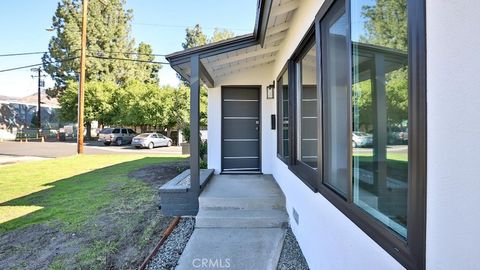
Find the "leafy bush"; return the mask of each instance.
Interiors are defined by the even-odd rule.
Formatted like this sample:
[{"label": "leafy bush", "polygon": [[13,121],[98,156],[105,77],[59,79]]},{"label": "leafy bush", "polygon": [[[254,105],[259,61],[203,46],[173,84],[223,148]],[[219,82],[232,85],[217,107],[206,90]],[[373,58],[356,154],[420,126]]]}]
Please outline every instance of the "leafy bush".
[{"label": "leafy bush", "polygon": [[208,167],[207,159],[208,155],[207,150],[208,152],[208,145],[206,140],[204,141],[200,141],[199,149],[200,163],[200,165],[199,163],[201,169],[207,169]]},{"label": "leafy bush", "polygon": [[183,136],[185,141],[188,143],[190,143],[190,128],[188,125],[184,127],[182,131]]},{"label": "leafy bush", "polygon": [[199,155],[201,159],[206,159],[208,152],[207,154],[208,149],[208,145],[206,140],[204,141],[200,141],[199,150]]}]

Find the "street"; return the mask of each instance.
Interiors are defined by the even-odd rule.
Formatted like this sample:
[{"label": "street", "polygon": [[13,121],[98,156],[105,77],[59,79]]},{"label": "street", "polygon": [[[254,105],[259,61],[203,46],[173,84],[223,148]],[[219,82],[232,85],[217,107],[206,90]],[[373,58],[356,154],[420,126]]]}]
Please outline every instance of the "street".
[{"label": "street", "polygon": [[[0,144],[0,164],[17,162],[29,160],[33,160],[43,158],[53,158],[76,155],[77,144],[74,142],[4,142]],[[152,149],[137,149],[129,145],[115,146],[117,145],[106,146],[101,143],[94,141],[90,142],[86,142],[84,146],[84,153],[88,155],[97,154],[146,154],[164,154],[177,155],[181,154],[181,147],[177,146],[165,147],[160,147]]]}]

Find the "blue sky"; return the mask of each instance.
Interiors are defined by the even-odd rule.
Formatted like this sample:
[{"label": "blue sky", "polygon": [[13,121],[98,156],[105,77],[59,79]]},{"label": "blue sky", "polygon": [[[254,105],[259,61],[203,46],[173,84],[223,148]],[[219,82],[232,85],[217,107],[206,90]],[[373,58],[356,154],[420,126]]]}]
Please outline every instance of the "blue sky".
[{"label": "blue sky", "polygon": [[[137,44],[143,41],[152,45],[155,54],[167,54],[182,49],[181,44],[184,40],[186,27],[199,23],[207,35],[211,37],[214,27],[230,29],[239,35],[253,32],[257,0],[127,0],[127,8],[133,9],[132,34]],[[51,20],[59,0],[23,0],[21,1],[0,1],[0,55],[11,53],[46,51],[48,47],[48,42],[53,33],[44,30],[51,26]],[[32,72],[28,69],[0,73],[0,95],[17,96],[24,96],[36,92],[36,79],[31,78]],[[31,55],[29,56],[0,57],[0,70],[20,66],[41,63],[41,55]],[[173,70],[164,64],[160,73],[161,84],[169,84],[176,85],[178,81]],[[47,79],[47,87],[52,85],[51,81]],[[158,61],[166,61],[161,56]]]}]

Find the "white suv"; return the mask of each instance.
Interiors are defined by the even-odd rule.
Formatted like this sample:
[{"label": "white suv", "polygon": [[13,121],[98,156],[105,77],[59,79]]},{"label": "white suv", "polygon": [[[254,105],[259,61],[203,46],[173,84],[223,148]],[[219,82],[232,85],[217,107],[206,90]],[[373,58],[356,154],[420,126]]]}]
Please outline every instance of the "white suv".
[{"label": "white suv", "polygon": [[103,130],[99,133],[99,137],[98,141],[102,142],[106,145],[111,145],[109,144],[114,143],[118,145],[129,144],[132,142],[133,137],[137,135],[136,134],[132,129],[122,128],[107,128]]}]

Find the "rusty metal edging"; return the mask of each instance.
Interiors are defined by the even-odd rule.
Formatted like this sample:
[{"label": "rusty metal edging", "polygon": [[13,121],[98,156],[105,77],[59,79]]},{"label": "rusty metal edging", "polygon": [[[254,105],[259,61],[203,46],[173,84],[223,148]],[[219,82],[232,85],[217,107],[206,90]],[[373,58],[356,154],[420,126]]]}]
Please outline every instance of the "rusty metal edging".
[{"label": "rusty metal edging", "polygon": [[163,232],[162,237],[159,242],[155,247],[150,254],[144,261],[138,269],[139,270],[144,270],[150,261],[157,253],[159,249],[166,240],[171,233],[178,224],[180,220],[180,216],[176,216],[170,223],[166,230]]}]

